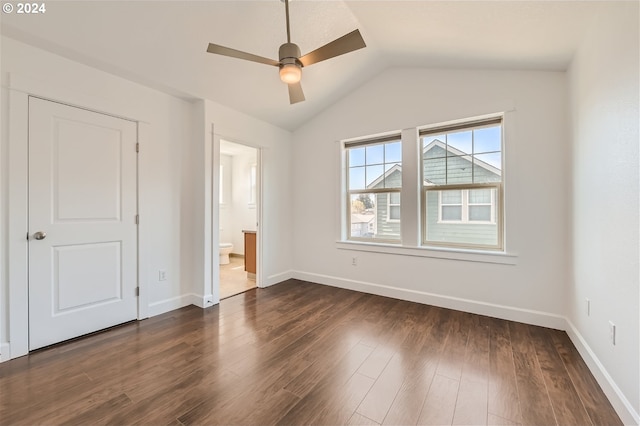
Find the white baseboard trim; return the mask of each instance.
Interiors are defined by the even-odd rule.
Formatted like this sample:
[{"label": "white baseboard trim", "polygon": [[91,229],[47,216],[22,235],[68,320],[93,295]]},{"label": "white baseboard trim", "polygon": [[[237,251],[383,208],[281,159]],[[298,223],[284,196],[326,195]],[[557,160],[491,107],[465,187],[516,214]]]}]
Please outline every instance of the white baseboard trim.
[{"label": "white baseboard trim", "polygon": [[598,383],[625,425],[640,425],[640,414],[635,411],[633,407],[604,367],[581,334],[567,317],[565,330],[571,340],[585,362]]},{"label": "white baseboard trim", "polygon": [[4,342],[0,343],[0,362],[4,362],[9,360],[11,359],[10,344],[9,342]]},{"label": "white baseboard trim", "polygon": [[507,306],[443,295],[400,288],[324,275],[299,271],[294,271],[293,278],[362,292],[446,308],[513,321],[555,329],[564,330],[566,325],[566,319],[562,316],[550,313]]},{"label": "white baseboard trim", "polygon": [[191,304],[204,309],[213,306],[213,296],[212,294],[204,295],[190,294],[191,300]]},{"label": "white baseboard trim", "polygon": [[149,318],[155,316],[181,308],[192,304],[197,306],[197,302],[196,295],[192,294],[183,295],[160,301],[149,304],[148,311]]},{"label": "white baseboard trim", "polygon": [[268,276],[264,281],[262,287],[265,288],[279,283],[287,280],[293,278],[294,272],[296,271],[290,270]]}]

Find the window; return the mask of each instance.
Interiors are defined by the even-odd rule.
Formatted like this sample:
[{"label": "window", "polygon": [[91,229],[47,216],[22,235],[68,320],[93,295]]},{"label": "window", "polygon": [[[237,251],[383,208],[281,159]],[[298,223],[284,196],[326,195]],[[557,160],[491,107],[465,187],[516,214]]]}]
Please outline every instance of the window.
[{"label": "window", "polygon": [[400,220],[400,192],[393,192],[388,194],[387,199],[387,221],[396,221],[396,222]]},{"label": "window", "polygon": [[439,222],[462,222],[462,215],[463,208],[462,199],[462,191],[458,190],[451,190],[449,191],[443,191],[439,193],[439,202],[440,206],[439,211],[440,215]]},{"label": "window", "polygon": [[423,223],[423,245],[441,245],[453,247],[499,249],[503,247],[501,226],[502,220],[502,118],[491,119],[422,130],[420,136],[422,153]]},{"label": "window", "polygon": [[472,190],[452,190],[440,192],[438,223],[469,223],[474,224],[495,223],[495,191],[491,189],[476,189]]},{"label": "window", "polygon": [[400,194],[402,183],[402,153],[400,135],[371,140],[354,142],[345,144],[347,167],[347,207],[348,239],[385,241],[396,243],[400,241]]}]

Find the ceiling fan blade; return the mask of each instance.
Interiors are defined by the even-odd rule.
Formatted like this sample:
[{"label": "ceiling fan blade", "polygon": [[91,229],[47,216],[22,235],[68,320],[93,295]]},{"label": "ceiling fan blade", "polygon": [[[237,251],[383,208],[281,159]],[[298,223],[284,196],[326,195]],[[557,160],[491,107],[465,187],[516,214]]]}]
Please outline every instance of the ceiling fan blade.
[{"label": "ceiling fan blade", "polygon": [[300,62],[305,66],[306,66],[353,51],[366,47],[366,45],[358,29],[353,31],[307,54],[299,58]]},{"label": "ceiling fan blade", "polygon": [[296,83],[290,84],[288,84],[290,103],[290,104],[294,104],[305,100],[305,98],[300,82]]},{"label": "ceiling fan blade", "polygon": [[280,66],[279,62],[271,59],[248,53],[230,48],[211,43],[208,44],[207,52],[226,56],[235,58],[242,59],[274,66]]}]

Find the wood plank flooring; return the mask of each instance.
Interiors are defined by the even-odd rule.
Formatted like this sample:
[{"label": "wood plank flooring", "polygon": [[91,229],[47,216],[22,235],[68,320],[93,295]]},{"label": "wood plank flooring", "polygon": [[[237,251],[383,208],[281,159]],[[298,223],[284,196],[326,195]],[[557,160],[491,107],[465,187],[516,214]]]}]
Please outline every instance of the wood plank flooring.
[{"label": "wood plank flooring", "polygon": [[428,424],[619,425],[621,421],[564,332],[298,281],[291,280],[266,289],[254,289],[223,301],[217,306],[205,310],[188,307],[143,321],[131,323],[33,353],[24,357],[0,364],[0,423],[4,425],[83,425],[92,424],[206,425],[210,424],[275,425],[315,424],[330,425]]}]

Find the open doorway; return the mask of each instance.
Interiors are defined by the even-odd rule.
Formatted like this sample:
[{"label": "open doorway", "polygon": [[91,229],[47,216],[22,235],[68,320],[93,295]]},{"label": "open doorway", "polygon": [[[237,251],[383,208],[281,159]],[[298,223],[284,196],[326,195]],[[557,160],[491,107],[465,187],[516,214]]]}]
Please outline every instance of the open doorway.
[{"label": "open doorway", "polygon": [[219,188],[219,232],[220,300],[243,292],[256,287],[257,257],[257,248],[256,243],[258,215],[258,149],[221,139],[220,143]]}]

